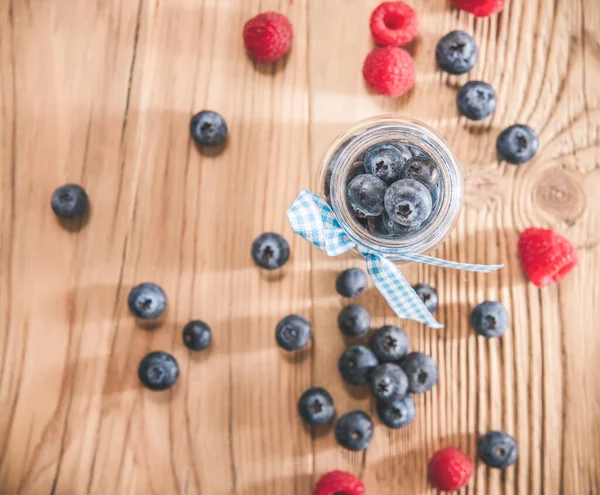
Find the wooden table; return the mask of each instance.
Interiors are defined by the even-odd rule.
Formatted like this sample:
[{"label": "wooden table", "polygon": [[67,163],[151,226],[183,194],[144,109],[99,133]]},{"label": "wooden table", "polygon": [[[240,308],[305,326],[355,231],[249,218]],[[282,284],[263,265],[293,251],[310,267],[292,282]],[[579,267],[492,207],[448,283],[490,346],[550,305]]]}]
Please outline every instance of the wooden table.
[{"label": "wooden table", "polygon": [[[406,97],[392,99],[371,95],[364,87],[360,66],[371,45],[368,17],[378,0],[1,0],[0,5],[0,157],[0,493],[5,494],[147,494],[258,495],[309,494],[316,479],[330,469],[350,470],[363,478],[371,495],[432,493],[426,482],[426,460],[441,446],[454,445],[474,456],[477,436],[493,428],[512,432],[519,441],[519,463],[503,473],[478,465],[466,494],[600,494],[600,337],[597,312],[600,299],[600,83],[600,5],[597,0],[510,0],[502,15],[480,20],[450,7],[448,0],[411,0],[421,16],[421,35],[411,48],[418,71],[416,88]],[[486,276],[414,265],[402,268],[410,282],[427,281],[440,290],[442,331],[434,331],[414,322],[402,321],[414,349],[430,353],[440,365],[439,386],[417,398],[418,418],[407,428],[391,432],[378,422],[371,447],[365,453],[349,453],[336,446],[330,429],[312,431],[302,425],[295,408],[299,395],[313,383],[330,389],[339,414],[358,407],[375,414],[369,394],[344,387],[335,366],[344,346],[335,318],[345,302],[333,291],[336,274],[346,266],[363,266],[360,259],[327,257],[291,233],[283,213],[302,187],[314,187],[320,159],[336,134],[359,119],[383,113],[403,114],[426,121],[446,137],[462,163],[466,177],[466,205],[453,235],[435,254],[451,260],[507,264],[503,270]],[[531,225],[552,227],[576,243],[582,260],[574,273],[558,285],[540,291],[527,282],[516,257],[518,232]],[[247,18],[270,8],[286,13],[295,26],[292,56],[276,66],[254,65],[244,54],[240,29]],[[475,34],[481,58],[470,76],[450,77],[436,69],[433,52],[439,36],[458,27]],[[154,332],[137,327],[126,306],[130,287],[143,281],[159,282],[170,298],[166,323]],[[201,155],[190,143],[188,125],[191,114],[206,107],[225,114],[230,128],[230,144],[222,156]],[[519,168],[499,162],[493,149],[499,131],[512,123],[528,123],[540,133],[541,149],[534,161]],[[93,212],[79,233],[61,228],[48,205],[53,188],[65,182],[81,183],[89,192]],[[294,257],[281,280],[270,280],[251,263],[250,243],[262,231],[281,231],[290,241]],[[140,388],[136,372],[141,357],[151,349],[172,352],[180,362],[181,376],[174,390],[157,394]],[[489,81],[498,91],[498,108],[491,119],[475,124],[457,116],[455,89],[469,79]],[[512,327],[503,338],[485,341],[468,328],[469,310],[484,299],[499,299],[511,310]],[[315,327],[310,353],[286,356],[275,345],[274,328],[279,318],[293,312],[308,316]],[[190,318],[204,318],[214,329],[212,350],[194,356],[182,345],[181,329]],[[372,286],[360,300],[372,313],[374,326],[398,321]]]}]

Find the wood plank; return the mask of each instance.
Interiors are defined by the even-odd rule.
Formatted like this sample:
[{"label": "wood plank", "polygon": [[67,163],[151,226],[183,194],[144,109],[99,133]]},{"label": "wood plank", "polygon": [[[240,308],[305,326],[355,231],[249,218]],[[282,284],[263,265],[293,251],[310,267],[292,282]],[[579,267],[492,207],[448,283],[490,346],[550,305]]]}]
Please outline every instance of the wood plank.
[{"label": "wood plank", "polygon": [[[406,96],[393,100],[368,93],[361,75],[362,61],[372,46],[367,19],[379,0],[100,0],[48,2],[0,1],[0,159],[0,403],[0,494],[154,493],[263,495],[308,494],[317,478],[331,469],[346,469],[363,477],[369,493],[380,495],[433,493],[426,481],[426,462],[437,448],[454,444],[475,457],[477,437],[490,429],[504,429],[518,438],[519,464],[502,473],[478,464],[467,494],[599,493],[600,395],[596,382],[600,345],[594,310],[600,299],[600,210],[596,192],[600,184],[600,11],[595,0],[510,0],[501,15],[478,20],[443,1],[410,0],[421,18],[421,35],[409,48],[417,65],[417,86]],[[343,269],[365,263],[352,255],[331,259],[292,234],[283,213],[303,186],[315,188],[320,159],[337,134],[360,119],[392,112],[423,120],[445,136],[464,167],[466,188],[465,208],[450,238],[432,254],[451,260],[507,264],[499,273],[481,275],[414,265],[401,267],[410,282],[427,281],[440,290],[442,331],[435,331],[397,319],[373,286],[358,300],[371,311],[374,327],[396,322],[409,333],[412,349],[430,353],[441,367],[438,387],[416,398],[418,416],[410,427],[392,432],[379,423],[369,393],[343,384],[336,363],[346,343],[337,329],[337,313],[347,302],[334,293],[335,276]],[[580,249],[580,267],[559,285],[538,291],[523,276],[516,247],[519,232],[531,225],[552,227],[572,240]],[[338,415],[359,407],[373,416],[377,427],[371,447],[363,453],[349,453],[336,445],[331,428],[306,429],[297,416],[296,400],[311,385],[326,386],[335,398]],[[240,31],[246,19],[265,9],[283,12],[293,21],[295,36],[291,55],[274,66],[253,63],[244,52]],[[433,50],[440,35],[459,27],[474,34],[480,49],[480,61],[469,76],[449,76],[436,69]],[[91,196],[92,214],[80,232],[68,232],[56,221],[48,205],[53,188],[64,182],[81,182]],[[126,306],[130,287],[145,280],[162,284],[170,299],[163,327],[152,332],[137,327]],[[517,168],[498,161],[493,151],[499,131],[514,122],[528,123],[539,131],[542,147],[534,162]],[[198,152],[188,139],[190,115],[204,107],[220,111],[228,121],[231,139],[221,156]],[[170,392],[154,393],[142,389],[135,374],[140,358],[151,349],[173,352],[181,367],[180,381]],[[251,241],[263,231],[280,231],[290,240],[293,256],[279,280],[255,269],[249,253]],[[491,119],[475,124],[457,115],[455,89],[468,80],[488,80],[498,91],[498,107]],[[500,299],[512,313],[512,327],[502,339],[484,341],[467,328],[469,311],[484,299]],[[315,336],[308,352],[290,356],[277,348],[273,336],[277,320],[293,312],[311,319]],[[214,331],[214,346],[197,357],[182,346],[180,329],[191,318],[205,319]]]}]

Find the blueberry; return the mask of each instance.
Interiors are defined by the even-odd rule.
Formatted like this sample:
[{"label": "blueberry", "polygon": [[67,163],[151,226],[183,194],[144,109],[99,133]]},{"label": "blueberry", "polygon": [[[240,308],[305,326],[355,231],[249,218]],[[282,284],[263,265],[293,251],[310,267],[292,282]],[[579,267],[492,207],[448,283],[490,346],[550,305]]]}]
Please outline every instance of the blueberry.
[{"label": "blueberry", "polygon": [[396,326],[388,325],[380,328],[373,334],[370,340],[370,346],[380,362],[394,362],[400,360],[408,352],[409,346],[409,339],[405,332]]},{"label": "blueberry", "polygon": [[401,141],[395,141],[397,142],[392,142],[391,145],[395,147],[401,154],[404,162],[411,158],[413,155],[411,149],[413,146]]},{"label": "blueberry", "polygon": [[192,320],[186,324],[183,330],[183,341],[186,347],[187,347],[191,350],[198,351],[202,350],[208,347],[212,340],[212,332],[209,326],[204,322],[200,320]]},{"label": "blueberry", "polygon": [[449,33],[439,40],[436,47],[436,59],[440,68],[448,73],[457,75],[467,73],[473,68],[478,58],[478,49],[475,40],[468,34],[463,31],[456,30]]},{"label": "blueberry", "polygon": [[138,376],[143,385],[152,390],[165,390],[173,386],[179,375],[179,367],[175,358],[171,355],[165,352],[158,351],[147,354],[141,361],[138,368]]},{"label": "blueberry", "polygon": [[364,291],[368,284],[367,274],[362,269],[356,268],[350,268],[340,273],[336,280],[336,290],[341,295],[348,298],[356,298]]},{"label": "blueberry", "polygon": [[356,177],[367,173],[364,167],[364,162],[361,161],[357,161],[349,168],[346,180],[349,181]]},{"label": "blueberry", "polygon": [[440,171],[437,163],[433,160],[424,156],[418,156],[412,158],[405,163],[401,171],[400,175],[402,179],[412,179],[416,180],[425,186],[428,190],[432,190],[436,186],[439,181],[440,175]]},{"label": "blueberry", "polygon": [[280,234],[269,232],[260,235],[255,239],[252,245],[251,252],[253,258],[256,264],[261,267],[268,270],[274,270],[282,267],[288,261],[290,254],[290,248],[288,242]]},{"label": "blueberry", "polygon": [[526,125],[513,125],[502,131],[498,137],[497,142],[497,151],[501,159],[515,165],[520,165],[532,159],[537,152],[539,147],[539,142],[537,134],[532,128]]},{"label": "blueberry", "polygon": [[346,197],[350,208],[354,211],[355,215],[360,217],[375,216],[381,215],[384,209],[384,199],[387,186],[382,180],[371,174],[363,174],[355,177],[347,184]]},{"label": "blueberry", "polygon": [[493,113],[496,107],[496,93],[492,86],[487,83],[480,81],[471,81],[462,86],[457,93],[457,106],[460,113],[469,119],[477,121],[484,119]]},{"label": "blueberry", "polygon": [[494,468],[504,469],[512,465],[517,461],[518,451],[516,440],[506,432],[494,430],[487,433],[478,441],[478,455],[487,466]]},{"label": "blueberry", "polygon": [[128,298],[128,305],[130,310],[137,318],[144,319],[150,319],[157,318],[165,311],[167,303],[167,297],[163,289],[155,283],[143,283],[134,287],[130,292]]},{"label": "blueberry", "polygon": [[222,116],[215,112],[207,110],[204,110],[194,115],[190,122],[190,129],[191,137],[198,146],[216,146],[220,145],[226,141],[228,136],[228,130],[227,125]]},{"label": "blueberry", "polygon": [[337,443],[348,450],[357,451],[363,450],[368,447],[373,435],[373,422],[369,415],[362,411],[358,410],[349,412],[340,417],[336,423],[335,428],[335,436]]},{"label": "blueberry", "polygon": [[368,224],[367,222],[368,230],[373,234],[383,237],[392,237],[392,234],[389,233],[385,226],[383,222],[382,216],[378,216],[376,217],[368,217]]},{"label": "blueberry", "polygon": [[404,371],[397,364],[389,363],[385,363],[379,365],[373,372],[371,378],[372,391],[375,397],[380,401],[393,402],[406,396],[408,388],[408,379]]},{"label": "blueberry", "polygon": [[403,358],[400,363],[400,367],[404,370],[408,378],[409,385],[408,390],[411,393],[419,393],[428,391],[438,382],[438,367],[434,360],[429,356],[420,352],[412,352]]},{"label": "blueberry", "polygon": [[419,283],[412,287],[423,302],[428,310],[433,314],[438,308],[438,296],[437,292],[434,288],[427,284]]},{"label": "blueberry", "polygon": [[312,330],[311,325],[307,319],[299,315],[292,314],[285,317],[279,322],[276,328],[276,340],[279,346],[288,351],[293,351],[301,348],[308,344],[312,335]]},{"label": "blueberry", "polygon": [[353,385],[363,385],[369,383],[373,370],[378,366],[378,360],[374,353],[367,347],[360,345],[352,345],[345,350],[341,355],[338,362],[338,367],[342,377],[345,381]]},{"label": "blueberry", "polygon": [[432,209],[432,201],[431,196],[427,188],[419,182],[413,179],[404,179],[396,182],[389,187],[385,195],[385,208],[392,220],[402,225],[410,227],[417,227],[430,216]]},{"label": "blueberry", "polygon": [[400,171],[404,162],[403,156],[399,149],[392,145],[383,143],[373,146],[367,151],[364,162],[364,167],[367,172],[376,176],[387,184],[390,184],[398,180]]},{"label": "blueberry", "polygon": [[419,226],[413,227],[409,227],[398,223],[394,221],[386,211],[382,215],[382,223],[385,228],[390,235],[397,236],[402,236],[416,231]]},{"label": "blueberry", "polygon": [[388,427],[394,429],[401,428],[412,422],[416,414],[416,409],[414,399],[409,395],[393,402],[378,401],[377,408],[378,415],[382,422]]},{"label": "blueberry", "polygon": [[508,328],[509,322],[509,315],[507,311],[501,303],[496,301],[485,301],[474,308],[471,314],[471,326],[478,334],[487,338],[498,337],[502,336]]},{"label": "blueberry", "polygon": [[304,392],[301,396],[298,403],[298,410],[300,415],[305,422],[312,425],[325,424],[332,420],[335,415],[335,408],[332,396],[323,388],[319,387],[312,387]]},{"label": "blueberry", "polygon": [[432,158],[427,154],[420,148],[414,145],[406,145],[411,154],[411,157],[425,157]]},{"label": "blueberry", "polygon": [[86,192],[81,186],[74,184],[66,184],[57,188],[53,193],[51,199],[51,206],[56,216],[62,219],[72,219],[81,218],[85,213],[89,206],[89,200]]},{"label": "blueberry", "polygon": [[366,334],[369,330],[371,321],[369,312],[362,306],[358,304],[352,304],[343,308],[338,315],[338,324],[339,328],[343,334],[349,337],[359,337]]}]

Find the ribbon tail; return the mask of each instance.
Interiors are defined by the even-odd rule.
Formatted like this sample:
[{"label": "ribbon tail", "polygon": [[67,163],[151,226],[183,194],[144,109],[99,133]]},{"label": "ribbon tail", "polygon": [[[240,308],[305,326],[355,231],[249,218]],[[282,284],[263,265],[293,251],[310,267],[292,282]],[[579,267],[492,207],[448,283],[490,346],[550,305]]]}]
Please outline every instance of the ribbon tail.
[{"label": "ribbon tail", "polygon": [[321,197],[303,189],[286,213],[288,220],[293,231],[315,246],[324,251],[330,256],[337,256],[357,246],[348,236],[338,223],[334,213],[327,203]]},{"label": "ribbon tail", "polygon": [[398,268],[394,263],[379,254],[368,254],[366,257],[367,269],[374,284],[381,293],[398,317],[405,319],[410,319],[419,321],[432,328],[440,329],[444,326],[438,322],[429,311]]},{"label": "ribbon tail", "polygon": [[498,270],[504,266],[503,264],[493,265],[471,264],[449,261],[425,255],[413,253],[409,253],[401,255],[401,259],[405,261],[417,262],[445,268],[450,268],[474,272],[487,273]]}]

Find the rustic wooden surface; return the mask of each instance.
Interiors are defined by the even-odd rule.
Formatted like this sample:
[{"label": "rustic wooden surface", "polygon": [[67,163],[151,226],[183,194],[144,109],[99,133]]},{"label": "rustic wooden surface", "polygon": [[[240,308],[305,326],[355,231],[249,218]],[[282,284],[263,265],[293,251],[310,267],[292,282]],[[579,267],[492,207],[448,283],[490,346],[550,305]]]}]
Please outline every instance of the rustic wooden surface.
[{"label": "rustic wooden surface", "polygon": [[[99,494],[306,495],[319,475],[336,467],[361,475],[371,495],[427,494],[426,459],[440,446],[455,445],[474,455],[477,436],[494,427],[516,435],[520,451],[519,463],[502,474],[479,465],[466,494],[600,494],[600,335],[596,312],[600,301],[600,5],[597,0],[509,0],[503,14],[482,21],[450,7],[448,0],[410,0],[421,16],[421,35],[411,48],[418,69],[417,86],[406,98],[388,99],[367,93],[360,68],[371,44],[367,18],[376,0],[0,0],[0,494]],[[362,262],[351,258],[330,259],[292,234],[283,214],[301,187],[314,186],[320,158],[336,134],[359,119],[388,112],[417,117],[434,126],[448,139],[465,168],[467,193],[465,209],[453,235],[435,254],[455,260],[507,264],[499,273],[483,275],[406,265],[408,280],[432,282],[441,292],[440,318],[447,328],[438,332],[404,321],[414,349],[431,353],[441,366],[439,386],[417,398],[418,416],[409,428],[391,432],[377,422],[374,440],[366,453],[349,453],[336,446],[330,430],[310,431],[299,422],[295,401],[311,383],[328,387],[340,413],[359,407],[375,414],[372,400],[343,386],[335,365],[344,344],[334,322],[343,303],[332,286],[339,269]],[[516,256],[517,233],[530,225],[551,226],[569,237],[580,249],[580,267],[559,285],[539,291],[526,282]],[[293,50],[286,62],[271,66],[254,65],[244,54],[240,30],[245,19],[270,8],[286,13],[296,29]],[[450,77],[435,69],[435,40],[456,27],[472,32],[480,45],[480,61],[470,76]],[[166,324],[152,333],[137,327],[127,310],[126,297],[133,284],[155,280],[170,296]],[[248,251],[254,237],[265,230],[282,231],[291,242],[294,257],[281,281],[267,280],[253,265]],[[202,156],[189,144],[188,123],[193,111],[212,108],[227,116],[231,139],[223,156]],[[501,128],[519,122],[531,124],[541,135],[541,150],[534,162],[518,168],[498,162],[493,147]],[[79,182],[88,190],[93,208],[88,224],[78,233],[62,229],[48,206],[52,190],[64,182]],[[498,90],[498,107],[492,119],[474,125],[456,114],[455,87],[469,79],[487,80]],[[181,377],[174,390],[158,394],[141,389],[136,376],[137,363],[148,350],[172,351],[180,363]],[[512,312],[512,329],[501,339],[487,341],[476,337],[467,324],[470,309],[484,299],[501,299]],[[293,311],[311,318],[315,335],[310,352],[290,358],[277,349],[272,332],[278,319]],[[214,329],[214,347],[203,355],[191,355],[181,343],[181,328],[191,317],[205,319]],[[360,299],[372,312],[375,326],[396,321],[375,288]]]}]

